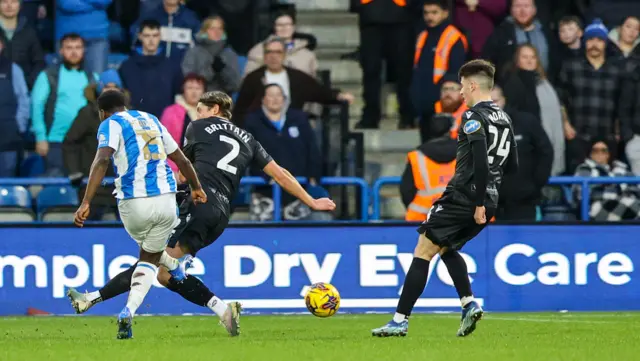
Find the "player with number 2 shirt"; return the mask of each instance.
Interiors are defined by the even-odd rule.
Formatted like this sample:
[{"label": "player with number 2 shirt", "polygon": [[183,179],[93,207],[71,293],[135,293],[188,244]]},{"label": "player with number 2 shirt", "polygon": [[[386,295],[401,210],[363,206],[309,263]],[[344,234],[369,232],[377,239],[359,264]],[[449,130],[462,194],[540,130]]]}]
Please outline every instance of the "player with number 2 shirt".
[{"label": "player with number 2 shirt", "polygon": [[516,172],[518,167],[516,145],[510,118],[491,100],[490,93],[493,86],[495,69],[492,64],[484,60],[473,60],[462,66],[459,73],[462,86],[461,93],[469,109],[463,115],[458,137],[455,172],[441,198],[434,203],[425,222],[418,229],[419,237],[412,262],[407,273],[395,315],[389,323],[372,331],[372,335],[381,337],[406,335],[408,331],[408,319],[427,282],[430,262],[437,253],[446,265],[460,299],[462,308],[461,324],[456,335],[465,337],[475,330],[477,321],[481,319],[483,312],[481,305],[474,299],[465,262],[458,251],[470,240],[480,233],[495,213],[498,202],[498,194],[503,174]]}]

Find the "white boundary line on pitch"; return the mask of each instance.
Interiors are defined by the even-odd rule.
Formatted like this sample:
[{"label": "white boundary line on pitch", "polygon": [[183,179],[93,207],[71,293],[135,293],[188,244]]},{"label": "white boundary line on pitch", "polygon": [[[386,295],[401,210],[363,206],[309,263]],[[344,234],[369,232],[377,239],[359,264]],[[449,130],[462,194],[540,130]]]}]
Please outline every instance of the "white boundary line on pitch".
[{"label": "white boundary line on pitch", "polygon": [[[547,316],[546,318],[540,317],[518,317],[492,316],[491,314],[487,314],[483,317],[483,321],[516,321],[523,322],[546,323],[572,323],[595,324],[613,324],[628,323],[628,320],[613,321],[613,320],[606,321],[602,320],[572,319],[554,318],[550,318]],[[459,316],[448,315],[444,315],[443,318],[454,318],[459,319]]]},{"label": "white boundary line on pitch", "polygon": [[[228,300],[227,302],[237,301],[241,303],[243,308],[252,309],[284,309],[307,308],[303,299],[247,299],[245,300]],[[382,299],[342,299],[340,302],[340,308],[395,308],[398,303],[398,298],[384,298]],[[417,301],[415,307],[439,308],[444,307],[460,307],[460,300],[457,298],[422,298]],[[476,302],[478,302],[480,306],[484,306],[484,299],[480,298],[475,298]]]}]

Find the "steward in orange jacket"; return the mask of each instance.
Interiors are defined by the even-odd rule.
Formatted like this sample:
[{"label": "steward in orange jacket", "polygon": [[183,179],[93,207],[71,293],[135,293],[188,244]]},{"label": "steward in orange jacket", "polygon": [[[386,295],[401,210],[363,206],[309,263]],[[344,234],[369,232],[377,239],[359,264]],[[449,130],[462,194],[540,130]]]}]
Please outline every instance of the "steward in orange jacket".
[{"label": "steward in orange jacket", "polygon": [[402,176],[400,191],[403,202],[408,209],[404,220],[411,221],[424,221],[431,206],[443,193],[449,181],[454,176],[457,141],[452,139],[449,134],[452,123],[452,116],[435,116],[430,123],[429,133],[434,137],[428,140],[414,151],[409,152],[406,166]]},{"label": "steward in orange jacket", "polygon": [[[435,115],[442,114],[448,114],[452,116],[454,120],[450,133],[452,139],[457,139],[458,131],[461,124],[461,118],[464,112],[468,109],[460,93],[461,85],[458,81],[456,76],[447,74],[442,80],[442,84],[440,92],[440,100],[437,101],[434,106]],[[421,133],[422,138],[426,136]]]}]

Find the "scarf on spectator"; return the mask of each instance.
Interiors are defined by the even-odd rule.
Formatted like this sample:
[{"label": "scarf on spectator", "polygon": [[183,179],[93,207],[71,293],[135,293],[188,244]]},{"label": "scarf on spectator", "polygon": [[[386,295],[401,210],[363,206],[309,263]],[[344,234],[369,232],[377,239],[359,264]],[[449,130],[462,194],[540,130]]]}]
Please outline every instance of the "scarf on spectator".
[{"label": "scarf on spectator", "polygon": [[538,19],[534,20],[534,28],[530,31],[524,31],[519,25],[515,23],[512,17],[509,17],[508,20],[514,23],[516,39],[516,44],[531,44],[537,49],[541,63],[545,71],[549,71],[549,48],[547,40],[543,31],[542,25]]},{"label": "scarf on spectator", "polygon": [[186,110],[189,117],[192,121],[198,119],[198,115],[197,108],[196,106],[192,106],[187,103],[182,95],[177,95],[175,98],[175,103],[180,105]]},{"label": "scarf on spectator", "polygon": [[565,169],[565,141],[561,108],[558,96],[551,84],[545,79],[541,79],[536,86],[536,93],[540,107],[540,116],[542,125],[552,144],[554,152],[554,157],[551,174],[553,177],[562,174]]}]

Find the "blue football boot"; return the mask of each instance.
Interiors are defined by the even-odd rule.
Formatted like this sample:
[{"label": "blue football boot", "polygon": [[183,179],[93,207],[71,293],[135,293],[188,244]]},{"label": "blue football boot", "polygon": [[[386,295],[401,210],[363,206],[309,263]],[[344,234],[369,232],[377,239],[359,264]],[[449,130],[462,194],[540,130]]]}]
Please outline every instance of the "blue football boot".
[{"label": "blue football boot", "polygon": [[372,330],[372,336],[382,337],[407,336],[409,323],[407,319],[406,319],[401,322],[396,322],[392,320],[390,322],[383,326]]},{"label": "blue football boot", "polygon": [[126,306],[121,312],[118,317],[117,321],[118,327],[117,339],[129,339],[133,338],[132,331],[132,321],[133,317],[129,309]]},{"label": "blue football boot", "polygon": [[181,258],[179,265],[177,268],[169,272],[173,279],[178,282],[182,282],[186,277],[187,275],[186,271],[190,268],[193,262],[193,256],[189,255],[185,255],[185,256]]},{"label": "blue football boot", "polygon": [[474,301],[470,302],[463,308],[460,327],[457,333],[457,336],[462,337],[466,336],[470,334],[476,329],[476,325],[478,321],[482,318],[483,314],[483,309]]}]

